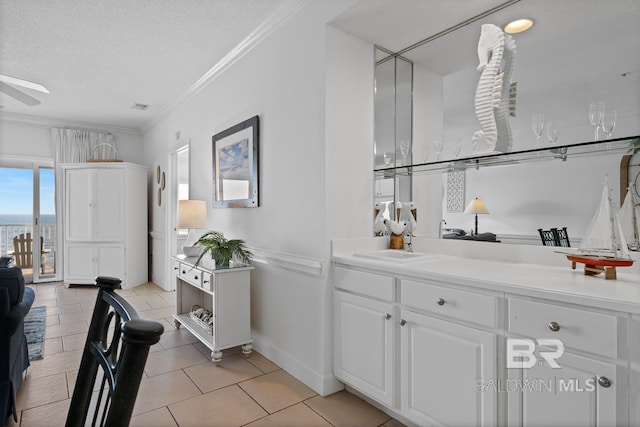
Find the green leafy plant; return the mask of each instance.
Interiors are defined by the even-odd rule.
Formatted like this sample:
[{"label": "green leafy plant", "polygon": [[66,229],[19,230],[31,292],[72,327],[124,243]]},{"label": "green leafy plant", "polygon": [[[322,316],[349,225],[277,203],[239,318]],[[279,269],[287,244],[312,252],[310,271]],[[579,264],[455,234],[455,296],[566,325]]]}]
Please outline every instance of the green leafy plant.
[{"label": "green leafy plant", "polygon": [[633,154],[640,152],[640,138],[635,138],[629,142],[629,152]]},{"label": "green leafy plant", "polygon": [[226,239],[222,233],[215,231],[209,231],[200,237],[196,244],[203,248],[194,265],[198,265],[203,257],[208,254],[214,259],[217,267],[228,267],[231,260],[245,264],[250,264],[252,259],[253,255],[246,247],[244,241],[239,239]]}]

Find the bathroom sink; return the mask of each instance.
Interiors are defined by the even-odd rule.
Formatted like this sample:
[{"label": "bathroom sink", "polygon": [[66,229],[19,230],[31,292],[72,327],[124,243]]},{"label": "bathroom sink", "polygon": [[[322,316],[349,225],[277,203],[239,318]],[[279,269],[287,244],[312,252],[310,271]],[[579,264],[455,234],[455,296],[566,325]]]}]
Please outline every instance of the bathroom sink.
[{"label": "bathroom sink", "polygon": [[386,250],[380,250],[365,252],[354,253],[354,256],[381,260],[385,260],[393,262],[408,262],[422,260],[437,257],[437,255],[417,252],[409,252],[402,250],[384,249]]}]

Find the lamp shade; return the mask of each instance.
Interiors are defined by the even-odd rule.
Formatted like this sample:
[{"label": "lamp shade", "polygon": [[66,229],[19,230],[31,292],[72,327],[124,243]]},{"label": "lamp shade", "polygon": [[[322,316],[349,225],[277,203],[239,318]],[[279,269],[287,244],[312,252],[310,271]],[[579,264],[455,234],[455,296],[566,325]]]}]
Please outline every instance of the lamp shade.
[{"label": "lamp shade", "polygon": [[489,214],[489,212],[486,207],[483,201],[480,199],[476,197],[475,199],[471,200],[471,201],[466,208],[463,213],[466,214]]},{"label": "lamp shade", "polygon": [[181,229],[204,228],[206,225],[206,201],[202,200],[179,200],[178,211],[178,221],[177,227]]}]

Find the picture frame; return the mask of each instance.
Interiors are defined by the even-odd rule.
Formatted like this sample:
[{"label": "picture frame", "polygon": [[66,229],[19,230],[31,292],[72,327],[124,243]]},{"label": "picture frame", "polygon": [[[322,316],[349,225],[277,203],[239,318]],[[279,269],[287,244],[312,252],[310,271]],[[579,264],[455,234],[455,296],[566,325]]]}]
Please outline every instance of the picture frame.
[{"label": "picture frame", "polygon": [[213,200],[212,207],[217,208],[236,208],[259,207],[259,119],[257,115],[212,136],[213,161]]}]

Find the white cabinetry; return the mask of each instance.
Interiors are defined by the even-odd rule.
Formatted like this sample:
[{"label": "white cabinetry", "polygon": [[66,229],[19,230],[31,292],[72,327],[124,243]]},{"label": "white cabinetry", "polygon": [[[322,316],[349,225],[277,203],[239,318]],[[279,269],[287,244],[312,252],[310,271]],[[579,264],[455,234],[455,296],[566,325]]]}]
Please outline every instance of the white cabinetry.
[{"label": "white cabinetry", "polygon": [[[498,337],[492,330],[496,322],[497,299],[492,296],[416,282],[395,279],[391,277],[336,266],[334,270],[335,297],[334,301],[335,337],[334,372],[337,377],[360,392],[387,406],[406,419],[419,425],[441,424],[490,426],[497,422],[497,391],[478,392],[478,379],[497,377],[496,346]],[[469,326],[470,322],[487,325],[486,330]],[[398,284],[400,300],[396,298]]]},{"label": "white cabinetry", "polygon": [[[176,313],[174,317],[176,327],[183,326],[211,350],[211,357],[213,362],[218,363],[222,360],[222,350],[242,345],[243,354],[247,356],[251,353],[253,341],[250,336],[250,272],[254,267],[239,267],[210,270],[194,266],[195,258],[179,259],[173,258],[174,278],[176,282]],[[194,306],[198,306],[207,310],[213,314],[213,326],[211,333],[191,318],[190,313]]]},{"label": "white cabinetry", "polygon": [[[390,406],[394,404],[395,341],[394,308],[392,304],[394,285],[393,278],[340,268],[336,268],[334,276],[337,290],[334,298],[335,334],[334,371],[336,376],[370,397]],[[362,295],[348,293],[350,292],[362,292]]]},{"label": "white cabinetry", "polygon": [[140,166],[126,163],[86,163],[62,165],[64,194],[64,281],[74,284],[94,284],[95,277],[101,275],[113,276],[121,279],[124,287],[132,287],[146,282],[148,277],[147,258],[147,222],[146,169]]},{"label": "white cabinetry", "polygon": [[538,343],[542,339],[559,340],[564,348],[557,359],[558,367],[552,368],[540,355],[543,351],[553,355],[557,350],[556,345],[541,346],[532,356],[542,359],[533,366],[509,370],[509,383],[515,385],[509,392],[509,425],[518,426],[552,425],[557,426],[610,426],[627,425],[626,406],[625,400],[618,397],[627,391],[626,361],[618,359],[625,336],[619,336],[620,326],[624,319],[612,314],[581,309],[512,297],[509,301],[509,333],[516,338],[520,336]]}]

